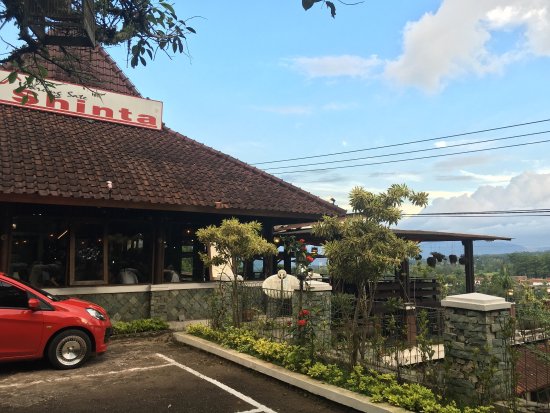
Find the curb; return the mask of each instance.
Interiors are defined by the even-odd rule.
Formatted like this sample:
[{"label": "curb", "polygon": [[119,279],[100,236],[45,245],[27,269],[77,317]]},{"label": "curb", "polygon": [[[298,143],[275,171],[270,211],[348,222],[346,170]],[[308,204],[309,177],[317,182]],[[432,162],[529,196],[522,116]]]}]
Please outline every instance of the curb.
[{"label": "curb", "polygon": [[384,403],[373,403],[369,397],[332,385],[320,382],[302,374],[290,371],[284,368],[256,358],[252,356],[238,352],[234,350],[224,348],[216,344],[206,340],[177,331],[174,335],[175,340],[179,342],[206,352],[210,353],[288,384],[340,404],[357,410],[362,412],[377,413],[404,413],[408,412],[407,410]]}]

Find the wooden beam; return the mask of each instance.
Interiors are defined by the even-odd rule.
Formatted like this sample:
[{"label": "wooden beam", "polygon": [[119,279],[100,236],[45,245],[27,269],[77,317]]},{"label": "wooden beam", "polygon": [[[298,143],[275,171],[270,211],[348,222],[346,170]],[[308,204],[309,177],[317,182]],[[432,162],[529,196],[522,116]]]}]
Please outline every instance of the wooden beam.
[{"label": "wooden beam", "polygon": [[465,268],[466,288],[466,293],[471,293],[475,292],[475,282],[474,265],[473,244],[473,240],[463,240],[462,243],[464,247]]}]

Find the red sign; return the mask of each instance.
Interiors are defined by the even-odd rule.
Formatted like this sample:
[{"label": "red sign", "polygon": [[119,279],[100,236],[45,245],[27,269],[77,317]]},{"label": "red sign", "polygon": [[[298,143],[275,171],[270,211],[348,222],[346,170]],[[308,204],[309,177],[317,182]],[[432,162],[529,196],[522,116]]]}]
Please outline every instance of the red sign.
[{"label": "red sign", "polygon": [[[91,90],[85,87],[68,83],[48,80],[56,86],[50,90],[55,99],[50,100],[41,85],[33,85],[33,89],[27,89],[20,92],[15,91],[18,87],[18,82],[11,84],[6,79],[11,72],[0,70],[0,103],[11,105],[22,106],[26,108],[52,112],[104,121],[160,130],[162,126],[162,102],[95,89]],[[23,106],[22,101],[25,96],[29,98]]]}]

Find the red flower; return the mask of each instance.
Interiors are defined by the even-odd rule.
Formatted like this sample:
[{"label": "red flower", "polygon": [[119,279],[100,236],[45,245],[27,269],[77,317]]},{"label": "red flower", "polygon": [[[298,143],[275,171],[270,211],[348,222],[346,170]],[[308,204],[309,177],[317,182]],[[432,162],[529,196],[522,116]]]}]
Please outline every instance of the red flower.
[{"label": "red flower", "polygon": [[287,327],[288,325],[290,327],[292,324],[291,320],[290,322],[289,320],[287,323]]},{"label": "red flower", "polygon": [[302,251],[306,251],[307,249],[307,248],[304,244],[301,248]]},{"label": "red flower", "polygon": [[305,239],[300,239],[299,242],[303,244],[305,243]]},{"label": "red flower", "polygon": [[299,317],[301,317],[308,316],[310,313],[310,311],[306,309],[304,309],[299,312]]},{"label": "red flower", "polygon": [[310,261],[310,263],[314,261],[314,258],[311,256],[307,256],[306,259],[309,263]]},{"label": "red flower", "polygon": [[299,320],[298,319],[297,324],[298,326],[303,327],[307,324],[307,320],[303,319]]}]

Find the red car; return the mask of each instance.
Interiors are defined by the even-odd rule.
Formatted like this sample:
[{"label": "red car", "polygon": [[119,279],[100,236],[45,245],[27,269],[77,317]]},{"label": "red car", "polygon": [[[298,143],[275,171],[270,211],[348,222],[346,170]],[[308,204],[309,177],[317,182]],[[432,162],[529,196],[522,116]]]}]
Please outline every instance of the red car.
[{"label": "red car", "polygon": [[111,323],[105,310],[96,304],[73,298],[58,297],[0,273],[0,362],[42,358],[46,356],[53,366],[60,369],[69,369],[79,367],[92,353],[101,354],[107,350],[107,342],[111,333]]}]

